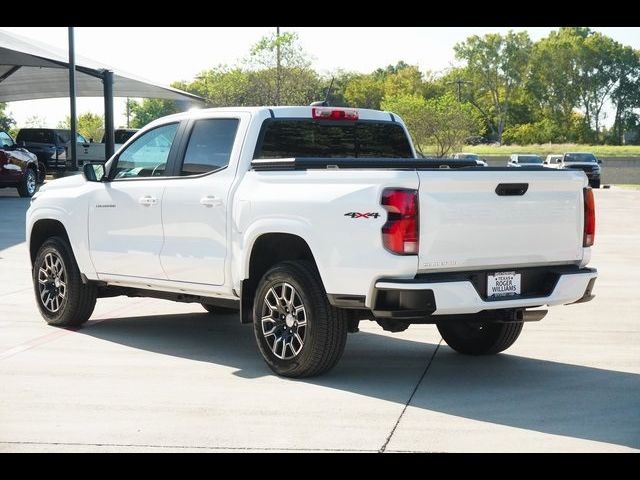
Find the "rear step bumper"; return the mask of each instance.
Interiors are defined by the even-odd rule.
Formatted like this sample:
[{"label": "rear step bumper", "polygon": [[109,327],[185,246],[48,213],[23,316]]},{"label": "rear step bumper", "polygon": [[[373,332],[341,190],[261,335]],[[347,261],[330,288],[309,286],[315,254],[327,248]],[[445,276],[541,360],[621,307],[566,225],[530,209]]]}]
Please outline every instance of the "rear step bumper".
[{"label": "rear step bumper", "polygon": [[592,291],[597,275],[597,269],[575,267],[558,273],[556,282],[548,295],[530,295],[491,300],[483,299],[471,281],[462,281],[450,280],[424,281],[419,278],[408,280],[396,280],[386,279],[376,282],[372,303],[374,316],[382,318],[414,318],[435,315],[473,314],[489,310],[531,308],[546,305],[550,306],[586,302],[593,298]]}]

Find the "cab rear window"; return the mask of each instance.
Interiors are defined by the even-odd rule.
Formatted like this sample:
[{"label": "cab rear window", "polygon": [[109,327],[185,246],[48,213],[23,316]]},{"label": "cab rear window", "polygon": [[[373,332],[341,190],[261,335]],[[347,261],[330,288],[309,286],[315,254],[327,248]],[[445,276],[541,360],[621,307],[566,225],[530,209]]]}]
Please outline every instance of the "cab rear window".
[{"label": "cab rear window", "polygon": [[400,124],[393,122],[380,122],[360,121],[356,122],[336,121],[316,121],[309,119],[273,119],[265,121],[254,158],[329,158],[373,158],[377,157],[398,158],[413,158],[411,147],[405,131]]}]

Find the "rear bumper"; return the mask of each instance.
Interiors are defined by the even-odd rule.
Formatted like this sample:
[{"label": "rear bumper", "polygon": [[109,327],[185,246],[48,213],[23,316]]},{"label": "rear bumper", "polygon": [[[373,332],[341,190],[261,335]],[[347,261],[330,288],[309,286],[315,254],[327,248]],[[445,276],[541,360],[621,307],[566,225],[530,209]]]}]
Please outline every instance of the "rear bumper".
[{"label": "rear bumper", "polygon": [[[407,280],[382,279],[376,282],[372,302],[374,315],[381,318],[414,318],[437,315],[475,314],[486,310],[517,309],[569,304],[589,301],[593,298],[592,291],[598,271],[590,268],[565,267],[546,271],[547,279],[540,282],[541,290],[531,289],[534,293],[499,299],[489,299],[481,295],[476,278],[482,276],[484,272],[478,274],[474,272],[445,275],[438,274]],[[470,280],[459,280],[466,275]],[[548,287],[544,287],[543,282],[548,282]],[[550,274],[554,280],[549,283]],[[541,275],[540,270],[534,274]]]}]

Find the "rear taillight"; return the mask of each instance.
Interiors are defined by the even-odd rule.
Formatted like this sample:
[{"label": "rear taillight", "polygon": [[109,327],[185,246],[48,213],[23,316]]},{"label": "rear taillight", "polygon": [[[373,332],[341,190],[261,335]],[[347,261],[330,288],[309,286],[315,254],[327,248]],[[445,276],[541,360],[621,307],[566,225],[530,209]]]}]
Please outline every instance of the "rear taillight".
[{"label": "rear taillight", "polygon": [[357,121],[359,117],[357,110],[351,109],[341,109],[327,108],[323,107],[321,108],[312,108],[312,118],[319,120],[336,120]]},{"label": "rear taillight", "polygon": [[419,242],[419,225],[418,194],[416,190],[404,189],[386,189],[383,191],[381,203],[388,213],[388,217],[387,221],[382,228],[382,235],[384,247],[391,252],[400,255],[414,255],[418,254]]},{"label": "rear taillight", "polygon": [[595,218],[595,203],[592,189],[589,187],[583,189],[584,203],[584,224],[583,247],[589,247],[594,244],[596,219]]}]

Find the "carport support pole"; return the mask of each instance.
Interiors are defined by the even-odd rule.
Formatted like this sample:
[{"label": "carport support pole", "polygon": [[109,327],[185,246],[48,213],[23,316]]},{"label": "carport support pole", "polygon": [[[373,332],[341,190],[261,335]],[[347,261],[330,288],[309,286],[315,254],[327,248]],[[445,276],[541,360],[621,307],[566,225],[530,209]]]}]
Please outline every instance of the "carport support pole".
[{"label": "carport support pole", "polygon": [[114,136],[114,115],[113,80],[113,72],[108,70],[103,70],[103,77],[104,99],[105,127],[105,160],[108,160],[114,153],[114,145],[115,141]]},{"label": "carport support pole", "polygon": [[[69,86],[70,108],[70,126],[71,134],[70,143],[72,163],[69,169],[72,170],[78,170],[77,155],[77,140],[76,96],[75,54],[74,37],[74,27],[68,27],[68,41],[69,63]],[[67,164],[69,167],[70,164],[67,157]]]}]

